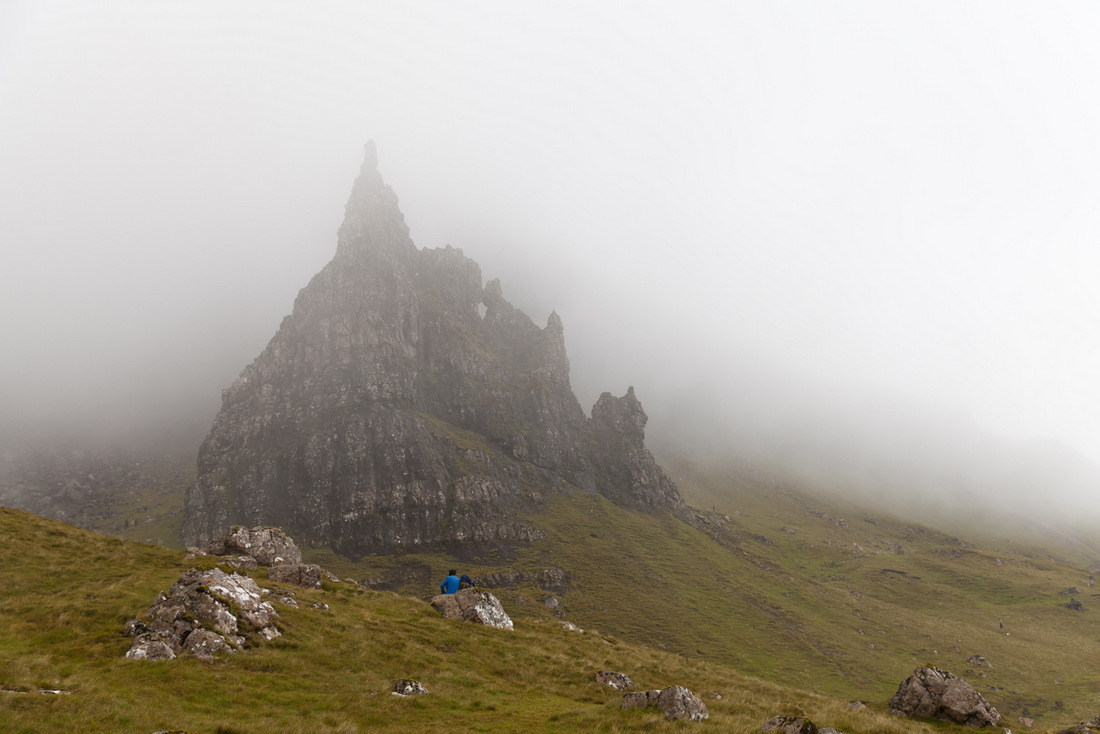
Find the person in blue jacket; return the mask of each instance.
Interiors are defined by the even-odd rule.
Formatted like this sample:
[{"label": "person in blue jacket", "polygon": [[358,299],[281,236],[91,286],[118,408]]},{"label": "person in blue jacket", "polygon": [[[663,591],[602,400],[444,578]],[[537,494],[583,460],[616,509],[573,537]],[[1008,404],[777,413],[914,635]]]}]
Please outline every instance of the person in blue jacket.
[{"label": "person in blue jacket", "polygon": [[451,569],[448,576],[441,584],[441,593],[446,594],[454,594],[459,590],[460,580],[455,569]]}]

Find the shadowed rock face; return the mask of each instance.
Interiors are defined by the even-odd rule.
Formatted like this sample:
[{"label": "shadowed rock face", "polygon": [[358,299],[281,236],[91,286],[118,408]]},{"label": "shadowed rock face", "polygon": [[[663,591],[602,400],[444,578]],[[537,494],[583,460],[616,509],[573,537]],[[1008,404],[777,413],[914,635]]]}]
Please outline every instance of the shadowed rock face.
[{"label": "shadowed rock face", "polygon": [[183,540],[187,545],[204,545],[234,524],[279,526],[309,545],[324,545],[351,556],[419,547],[509,545],[537,540],[541,531],[516,519],[517,512],[537,510],[546,492],[597,491],[624,506],[650,511],[683,509],[682,499],[644,445],[645,414],[631,389],[620,399],[605,393],[588,419],[571,391],[562,322],[554,312],[542,329],[505,299],[498,280],[483,285],[479,266],[456,249],[418,250],[411,240],[395,195],[378,174],[374,144],[370,144],[352,191],[333,260],[300,292],[293,309],[263,352],[223,394],[223,405],[198,456],[199,479],[186,494]]}]

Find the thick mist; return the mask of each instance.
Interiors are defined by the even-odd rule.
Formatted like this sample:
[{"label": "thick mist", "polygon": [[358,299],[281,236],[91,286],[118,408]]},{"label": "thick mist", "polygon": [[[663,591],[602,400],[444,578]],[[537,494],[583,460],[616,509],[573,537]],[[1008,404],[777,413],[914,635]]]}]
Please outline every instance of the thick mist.
[{"label": "thick mist", "polygon": [[1087,33],[1100,13],[1091,3],[1059,3],[1057,13],[1025,3],[728,3],[676,8],[663,4],[518,6],[506,3],[328,4],[317,10],[265,3],[14,3],[0,5],[0,338],[0,437],[6,441],[94,439],[199,444],[219,405],[220,393],[263,348],[303,285],[335,252],[335,235],[367,138],[377,141],[382,174],[396,192],[418,247],[459,246],[539,324],[555,309],[563,320],[576,393],[587,409],[604,389],[620,394],[634,384],[658,445],[795,465],[853,491],[990,497],[1028,511],[1038,506],[1073,514],[1100,509],[1093,463],[1100,460],[1100,298],[1095,289],[1100,229],[1100,52]]}]

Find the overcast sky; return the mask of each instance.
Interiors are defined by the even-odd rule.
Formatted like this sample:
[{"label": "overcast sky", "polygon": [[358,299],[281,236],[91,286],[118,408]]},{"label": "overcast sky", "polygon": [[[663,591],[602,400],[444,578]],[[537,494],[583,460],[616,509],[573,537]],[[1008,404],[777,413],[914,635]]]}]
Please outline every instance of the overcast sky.
[{"label": "overcast sky", "polygon": [[942,410],[1006,436],[1059,440],[1097,461],[1100,448],[1100,5],[1088,2],[562,2],[546,3],[0,2],[0,410],[9,422],[49,425],[77,408],[105,424],[174,420],[188,408],[209,426],[221,390],[265,346],[299,290],[333,255],[343,208],[368,138],[377,142],[381,172],[396,192],[418,247],[461,246],[541,326],[553,308],[563,317],[578,396],[587,408],[602,389],[621,394],[633,383],[647,408],[694,386],[722,396],[750,371],[829,392],[860,390]]}]

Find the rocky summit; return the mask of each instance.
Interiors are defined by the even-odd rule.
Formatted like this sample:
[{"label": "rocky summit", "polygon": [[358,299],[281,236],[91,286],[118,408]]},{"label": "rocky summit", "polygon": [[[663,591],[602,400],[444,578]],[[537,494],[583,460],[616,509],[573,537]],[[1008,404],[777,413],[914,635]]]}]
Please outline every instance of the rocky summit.
[{"label": "rocky summit", "polygon": [[682,511],[684,501],[643,444],[646,415],[631,387],[622,398],[604,392],[588,417],[571,391],[562,320],[553,312],[543,328],[505,299],[499,280],[483,283],[479,266],[456,248],[419,249],[413,244],[396,196],[379,173],[374,145],[370,142],[349,199],[334,258],[305,287],[267,347],[223,394],[222,407],[198,455],[199,477],[186,493],[183,539],[187,545],[203,546],[235,524],[280,526],[310,546],[328,546],[347,556],[429,547],[506,546],[538,540],[541,530],[520,518],[538,510],[547,493],[596,491],[625,507],[647,511]]}]

